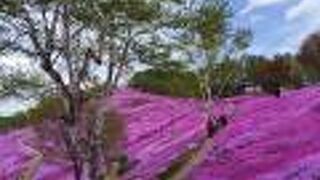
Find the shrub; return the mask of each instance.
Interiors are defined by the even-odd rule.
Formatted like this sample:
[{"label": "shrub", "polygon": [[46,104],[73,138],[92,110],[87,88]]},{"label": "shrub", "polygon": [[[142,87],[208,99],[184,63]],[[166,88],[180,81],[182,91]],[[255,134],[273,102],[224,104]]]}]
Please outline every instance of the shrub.
[{"label": "shrub", "polygon": [[194,72],[170,69],[167,70],[163,69],[152,68],[141,72],[136,73],[129,81],[129,86],[143,91],[160,94],[181,97],[201,97],[200,86],[200,82],[196,74]]},{"label": "shrub", "polygon": [[0,130],[4,131],[23,127],[30,125],[36,125],[40,123],[41,123],[44,118],[56,118],[60,116],[62,111],[61,110],[61,99],[56,97],[47,97],[42,100],[34,107],[31,108],[24,112],[19,112],[10,116],[4,117],[0,117]]},{"label": "shrub", "polygon": [[19,113],[14,114],[10,116],[4,116],[0,117],[0,130],[4,131],[9,129],[13,127],[17,127],[21,125],[21,123],[25,117],[24,118],[24,114],[23,112],[19,112]]}]

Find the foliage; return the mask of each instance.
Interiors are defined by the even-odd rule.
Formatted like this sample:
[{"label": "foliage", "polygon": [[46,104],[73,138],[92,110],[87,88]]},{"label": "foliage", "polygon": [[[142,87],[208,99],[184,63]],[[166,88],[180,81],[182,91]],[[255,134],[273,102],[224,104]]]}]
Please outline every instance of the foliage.
[{"label": "foliage", "polygon": [[259,86],[259,85],[264,87],[268,86],[268,83],[272,84],[276,86],[288,88],[296,88],[300,87],[303,83],[304,79],[304,74],[299,64],[296,59],[296,57],[290,54],[286,53],[287,54],[278,54],[271,58],[263,57],[265,56],[260,56],[250,55],[245,57],[245,65],[244,67],[245,81],[250,84],[255,86]]},{"label": "foliage", "polygon": [[199,80],[196,74],[192,72],[188,71],[179,71],[170,69],[166,70],[162,69],[148,69],[148,70],[136,73],[130,80],[129,86],[135,88],[145,91],[149,92],[172,96],[183,97],[197,97],[201,96]]},{"label": "foliage", "polygon": [[[113,0],[84,1],[80,0],[70,1],[53,0],[43,1],[24,1],[14,0],[0,4],[0,27],[10,31],[10,35],[0,37],[0,51],[7,53],[15,53],[19,52],[39,62],[40,67],[48,76],[56,89],[51,93],[56,93],[65,102],[56,106],[53,100],[43,100],[40,107],[32,110],[27,114],[27,119],[41,119],[52,116],[56,118],[59,114],[55,108],[58,108],[64,123],[61,131],[64,142],[68,150],[70,158],[74,165],[75,179],[80,179],[86,159],[82,158],[93,153],[98,153],[93,157],[106,158],[110,158],[99,152],[105,152],[104,147],[94,144],[102,137],[97,135],[104,132],[103,126],[107,122],[103,117],[96,118],[99,109],[95,106],[93,116],[88,115],[86,121],[94,121],[91,123],[103,125],[96,127],[87,126],[85,132],[89,132],[86,141],[88,146],[79,147],[83,139],[74,129],[79,128],[82,116],[82,109],[84,105],[83,97],[85,96],[82,84],[93,81],[92,72],[89,66],[100,65],[107,65],[107,70],[104,90],[109,91],[114,85],[132,61],[147,60],[157,53],[156,49],[161,41],[156,41],[152,38],[141,41],[140,35],[155,37],[158,27],[163,28],[167,20],[161,6],[162,1],[132,0],[117,1]],[[88,172],[91,179],[95,179],[106,172],[109,167],[102,166],[96,169],[97,159],[91,159]],[[91,135],[99,139],[90,139]],[[14,87],[14,83],[7,86]]]},{"label": "foliage", "polygon": [[244,66],[243,70],[245,75],[245,81],[251,84],[252,85],[257,85],[259,84],[259,80],[257,75],[258,73],[257,71],[259,66],[265,62],[266,60],[267,62],[267,58],[263,56],[251,55],[246,55],[242,58],[244,58]]},{"label": "foliage", "polygon": [[[226,46],[230,47],[227,49],[237,49],[242,47],[246,48],[246,43],[242,43],[242,35],[238,36],[238,34],[231,25],[230,20],[232,16],[232,11],[230,7],[229,1],[223,0],[209,0],[205,1],[191,1],[190,5],[194,2],[196,6],[189,9],[195,8],[193,12],[181,13],[187,15],[180,18],[182,24],[183,24],[191,29],[191,31],[182,31],[184,42],[199,51],[203,56],[204,63],[202,63],[202,72],[199,80],[201,87],[201,96],[205,98],[206,103],[205,103],[206,121],[214,121],[213,111],[212,92],[211,80],[214,69],[214,63],[220,56],[230,53],[226,50]],[[182,164],[177,173],[176,176],[182,179],[187,177],[188,170],[198,162],[191,163],[187,162]],[[205,148],[207,144],[206,143],[200,147],[200,151],[202,150],[206,152],[198,156],[201,156],[206,153],[207,153]],[[201,159],[204,157],[197,157],[197,159]]]},{"label": "foliage", "polygon": [[63,113],[62,114],[61,98],[53,97],[45,97],[39,102],[38,102],[36,106],[32,107],[26,111],[24,112],[19,112],[10,116],[4,117],[0,117],[0,129],[4,130],[8,130],[18,128],[34,125],[37,125],[41,123],[45,118],[54,119],[60,118]]},{"label": "foliage", "polygon": [[308,80],[312,82],[316,82],[320,80],[320,75],[319,71],[320,67],[320,33],[319,31],[309,35],[303,42],[297,57],[298,60],[304,69],[305,73],[307,76]]},{"label": "foliage", "polygon": [[[211,70],[210,79],[211,79],[210,84],[211,89],[213,97],[214,96],[223,97],[227,97],[236,95],[240,93],[239,86],[242,80],[241,73],[241,68],[240,64],[235,61],[228,58],[225,59],[225,60],[219,63],[215,63],[213,69]],[[204,74],[204,70],[200,70],[200,74]]]},{"label": "foliage", "polygon": [[[226,0],[196,0],[191,2],[187,0],[161,0],[157,1],[143,0],[97,0],[93,1],[85,0],[50,0],[42,1],[38,0],[28,1],[12,0],[0,4],[0,29],[7,29],[10,35],[0,36],[0,49],[4,52],[22,53],[39,64],[39,68],[48,76],[55,89],[52,93],[62,98],[64,104],[58,107],[63,108],[61,135],[68,150],[70,159],[73,163],[75,179],[80,179],[83,172],[88,172],[87,176],[93,179],[97,179],[108,170],[108,164],[101,164],[97,167],[98,162],[104,159],[108,162],[109,157],[105,157],[105,146],[100,146],[96,141],[105,143],[101,138],[104,133],[103,126],[106,122],[104,117],[100,116],[98,105],[94,105],[92,116],[82,116],[85,103],[84,99],[85,93],[82,85],[92,83],[96,77],[91,66],[105,66],[107,71],[97,78],[104,80],[104,89],[109,92],[116,86],[119,79],[136,62],[149,63],[160,57],[164,59],[169,56],[173,47],[185,51],[195,46],[197,50],[210,51],[219,51],[231,35],[229,18],[231,17],[229,6]],[[195,89],[198,85],[197,77],[191,73],[184,73],[169,71],[164,71],[157,69],[155,74],[152,70],[151,75],[165,73],[165,79],[171,81],[173,87],[179,87],[169,92],[185,95],[195,95],[199,93]],[[84,137],[80,136],[77,130],[83,121],[87,121],[96,126],[85,126],[89,136]],[[46,116],[51,113],[44,110],[39,110],[45,113],[32,113],[35,117]],[[44,107],[51,107],[51,101],[44,103]],[[194,89],[193,93],[183,93],[187,89]],[[180,79],[189,80],[189,84],[180,82]],[[81,146],[81,142],[86,142],[86,146]],[[89,161],[89,166],[83,165]]]},{"label": "foliage", "polygon": [[31,108],[26,112],[26,116],[29,121],[35,120],[39,120],[47,118],[48,119],[54,119],[61,118],[61,117],[63,114],[63,103],[61,98],[57,97],[45,97],[47,98],[43,98],[35,107]]},{"label": "foliage", "polygon": [[279,90],[280,92],[280,87],[286,85],[290,80],[290,66],[285,61],[281,60],[277,60],[273,61],[266,61],[261,64],[257,67],[257,78],[258,82],[265,91],[274,94],[274,93],[278,93]]},{"label": "foliage", "polygon": [[13,115],[9,116],[4,116],[0,117],[0,129],[3,133],[3,131],[11,130],[13,128],[18,128],[22,126],[22,122],[25,117],[24,113],[20,112]]},{"label": "foliage", "polygon": [[105,93],[105,87],[104,87],[101,85],[96,85],[96,86],[89,88],[84,91],[84,95],[83,96],[85,101],[89,101],[88,100],[96,98],[100,96]]}]

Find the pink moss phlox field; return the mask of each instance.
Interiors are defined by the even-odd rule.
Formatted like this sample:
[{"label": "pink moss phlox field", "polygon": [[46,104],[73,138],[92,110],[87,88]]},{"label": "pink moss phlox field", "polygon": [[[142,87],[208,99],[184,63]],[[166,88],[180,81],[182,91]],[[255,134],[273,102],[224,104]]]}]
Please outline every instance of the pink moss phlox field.
[{"label": "pink moss phlox field", "polygon": [[[249,179],[274,180],[299,179],[308,180],[320,178],[320,87],[313,86],[299,90],[287,91],[279,98],[268,96],[242,96],[226,99],[216,104],[214,111],[218,114],[229,113],[233,114],[231,123],[214,137],[215,145],[199,166],[195,167],[187,178],[191,180],[245,180]],[[117,91],[112,98],[113,104],[124,117],[127,123],[128,138],[124,142],[126,150],[130,157],[138,162],[135,167],[124,175],[123,179],[151,180],[156,179],[156,175],[167,168],[172,161],[193,145],[197,144],[205,135],[205,124],[202,104],[200,100],[177,98],[172,98],[135,91],[131,89],[125,89]],[[35,133],[31,127],[11,132],[7,134],[0,135],[0,180],[11,180],[18,176],[24,166],[34,155],[24,149],[22,142],[27,139],[32,139]],[[36,179],[43,180],[72,180],[72,170],[68,164],[43,161],[36,175]]]}]

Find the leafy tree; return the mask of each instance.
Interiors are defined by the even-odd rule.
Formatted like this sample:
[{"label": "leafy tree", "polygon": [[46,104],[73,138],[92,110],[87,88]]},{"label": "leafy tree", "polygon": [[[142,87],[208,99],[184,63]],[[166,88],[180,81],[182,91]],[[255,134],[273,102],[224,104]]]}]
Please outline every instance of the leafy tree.
[{"label": "leafy tree", "polygon": [[[99,108],[98,98],[89,100],[85,99],[85,90],[89,88],[88,84],[95,86],[103,86],[105,95],[109,96],[123,74],[136,62],[149,63],[160,57],[164,60],[174,49],[183,51],[194,48],[204,53],[206,58],[206,69],[211,70],[212,60],[216,58],[221,51],[221,47],[234,36],[234,32],[229,31],[229,20],[231,16],[228,3],[224,0],[195,1],[181,0],[161,0],[157,1],[139,0],[98,0],[94,1],[84,0],[7,0],[0,4],[0,49],[5,53],[22,53],[37,65],[50,81],[43,86],[49,87],[51,96],[58,99],[55,105],[58,109],[54,116],[59,115],[58,122],[50,120],[48,124],[55,122],[58,126],[57,137],[61,137],[67,157],[72,161],[76,180],[85,177],[91,179],[100,179],[113,170],[110,161],[110,157],[104,152],[110,152],[105,140],[105,126],[110,108],[104,109]],[[93,67],[105,67],[105,71],[97,75]],[[211,91],[208,87],[207,97],[211,97]],[[206,75],[205,84],[209,84],[210,80]],[[172,41],[163,39],[163,34]]]},{"label": "leafy tree", "polygon": [[[56,133],[60,132],[69,158],[73,163],[75,178],[87,177],[91,179],[98,179],[110,172],[111,166],[104,152],[110,152],[104,140],[105,126],[107,120],[105,110],[101,109],[96,101],[88,102],[84,98],[85,90],[89,88],[87,84],[97,85],[97,79],[103,82],[105,95],[110,95],[118,81],[126,70],[130,69],[131,63],[138,61],[149,62],[156,56],[165,55],[166,45],[159,37],[161,29],[172,27],[173,19],[166,11],[164,3],[176,6],[183,2],[135,0],[107,0],[90,1],[76,0],[72,1],[56,0],[41,1],[37,0],[13,0],[0,3],[0,16],[1,24],[0,49],[5,53],[22,53],[42,70],[50,81],[43,86],[51,87],[50,95],[62,100],[56,101],[58,119],[59,129]],[[96,66],[106,66],[106,71],[98,75],[91,69]],[[81,126],[89,121],[91,126]],[[4,32],[11,32],[5,36]],[[88,112],[85,108],[93,110]]]},{"label": "leafy tree", "polygon": [[257,80],[256,80],[258,84],[262,86],[263,90],[270,93],[274,94],[277,96],[281,95],[280,94],[280,87],[285,87],[292,83],[292,77],[293,77],[291,73],[292,72],[292,68],[290,60],[286,56],[276,55],[273,60],[268,60],[263,62],[257,66],[257,72],[256,76]]},{"label": "leafy tree", "polygon": [[167,69],[159,68],[153,68],[137,73],[133,76],[129,82],[129,86],[145,91],[155,93],[172,96],[183,97],[201,97],[200,86],[200,82],[196,74],[190,71],[185,70],[181,70],[177,67],[174,68],[169,66]]},{"label": "leafy tree", "polygon": [[300,48],[300,50],[297,56],[298,61],[299,61],[302,66],[303,67],[308,79],[312,82],[316,82],[319,81],[320,77],[319,69],[320,67],[320,59],[319,61],[320,53],[320,32],[316,32],[311,34],[305,39]]},{"label": "leafy tree", "polygon": [[245,66],[244,64],[245,79],[244,81],[249,84],[257,86],[259,84],[259,80],[257,74],[258,74],[257,69],[258,71],[258,66],[259,66],[265,62],[266,61],[268,61],[266,57],[262,56],[254,55],[246,55],[242,58],[244,58]]},{"label": "leafy tree", "polygon": [[286,53],[282,54],[278,54],[273,57],[273,60],[281,63],[282,68],[280,74],[282,73],[282,75],[283,76],[279,77],[281,82],[282,80],[281,86],[288,88],[297,88],[301,86],[302,84],[303,79],[303,75],[300,67],[295,56],[289,53]]},{"label": "leafy tree", "polygon": [[[240,86],[243,80],[242,75],[242,68],[240,62],[237,62],[228,58],[225,58],[224,61],[215,64],[211,72],[210,79],[211,79],[210,83],[210,87],[212,92],[212,95],[218,97],[227,97],[236,95],[241,93],[241,91]],[[206,72],[202,69],[201,68],[200,73],[201,74],[205,73]]]},{"label": "leafy tree", "polygon": [[278,54],[271,58],[268,58],[264,56],[248,55],[245,58],[245,66],[244,70],[245,76],[245,82],[255,86],[263,85],[264,87],[268,86],[268,82],[272,80],[273,84],[277,81],[278,86],[289,88],[296,88],[301,86],[303,82],[304,77],[302,69],[297,61],[295,56],[288,53],[283,54]]},{"label": "leafy tree", "polygon": [[[238,31],[235,31],[235,28],[231,26],[231,21],[229,21],[232,16],[232,11],[228,2],[224,0],[212,0],[202,1],[191,1],[196,3],[190,5],[189,7],[192,11],[189,13],[181,13],[180,23],[185,24],[191,31],[182,31],[182,37],[187,47],[190,46],[194,49],[197,49],[198,53],[202,55],[203,62],[201,68],[203,72],[200,79],[203,91],[203,95],[205,102],[205,120],[210,127],[207,129],[214,129],[214,134],[215,133],[225,127],[229,123],[220,123],[220,119],[225,119],[225,117],[220,118],[216,118],[212,112],[213,106],[212,98],[213,94],[211,86],[212,75],[214,71],[215,63],[220,57],[224,57],[224,55],[231,53],[227,50],[238,46],[240,49],[241,45],[234,42],[241,42],[235,39],[240,37]],[[193,154],[181,165],[179,162],[179,170],[171,174],[172,179],[185,179],[187,175],[193,167],[203,160],[204,157],[208,152],[211,146],[212,149],[213,143],[212,138],[210,137],[212,133],[208,133],[208,137],[200,144],[198,149],[194,152],[190,152]]]}]

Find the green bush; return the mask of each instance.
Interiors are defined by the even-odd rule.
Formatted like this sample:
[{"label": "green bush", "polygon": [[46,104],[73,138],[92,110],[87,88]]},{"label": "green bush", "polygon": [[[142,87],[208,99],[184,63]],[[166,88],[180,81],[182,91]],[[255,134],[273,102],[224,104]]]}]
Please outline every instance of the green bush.
[{"label": "green bush", "polygon": [[10,116],[1,116],[0,119],[0,130],[4,131],[5,130],[15,127],[17,127],[21,126],[21,122],[23,122],[23,120],[25,117],[23,112],[19,112],[19,113],[14,114]]},{"label": "green bush", "polygon": [[200,97],[201,95],[200,86],[200,82],[196,74],[192,72],[184,70],[180,70],[168,69],[169,70],[162,69],[158,69],[155,68],[151,69],[136,73],[129,81],[129,86],[143,91],[160,94],[165,95],[180,97]]},{"label": "green bush", "polygon": [[0,117],[0,131],[4,131],[12,129],[20,128],[31,125],[36,125],[40,123],[41,123],[44,118],[53,118],[51,119],[58,118],[60,114],[61,116],[61,100],[60,98],[52,97],[47,97],[42,100],[34,107],[31,108],[24,112],[17,112],[17,113],[10,116],[6,116]]}]

